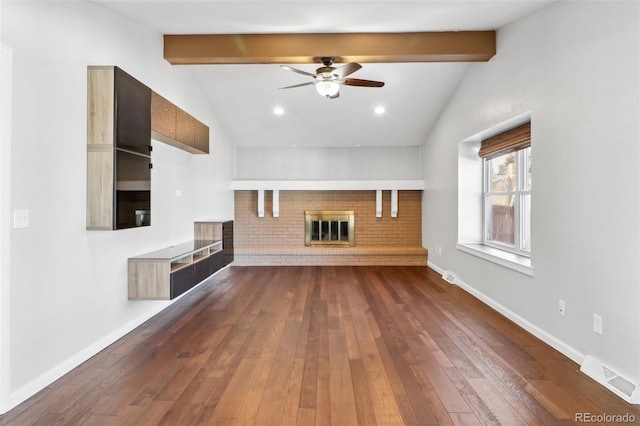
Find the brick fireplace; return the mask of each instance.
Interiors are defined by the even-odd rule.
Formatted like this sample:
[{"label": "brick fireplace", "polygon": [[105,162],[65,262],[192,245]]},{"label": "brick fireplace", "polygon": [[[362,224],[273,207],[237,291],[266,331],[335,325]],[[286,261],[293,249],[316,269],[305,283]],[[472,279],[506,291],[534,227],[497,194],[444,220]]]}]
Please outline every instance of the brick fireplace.
[{"label": "brick fireplace", "polygon": [[[272,217],[272,191],[265,191],[264,205],[265,217],[258,217],[258,191],[246,190],[235,190],[235,265],[302,265],[317,264],[348,265],[427,265],[427,251],[422,246],[421,212],[422,190],[404,190],[398,192],[398,217],[390,217],[389,210],[391,191],[382,191],[383,207],[383,217],[376,217],[376,190],[288,190],[279,192],[279,217]],[[352,246],[306,245],[305,226],[305,210],[324,211],[352,211],[354,219],[354,238]]]}]

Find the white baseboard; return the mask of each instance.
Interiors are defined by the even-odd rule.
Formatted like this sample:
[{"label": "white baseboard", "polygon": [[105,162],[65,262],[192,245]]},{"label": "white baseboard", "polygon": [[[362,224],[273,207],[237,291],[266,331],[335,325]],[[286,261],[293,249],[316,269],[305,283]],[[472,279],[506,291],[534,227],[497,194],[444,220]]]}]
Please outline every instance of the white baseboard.
[{"label": "white baseboard", "polygon": [[[458,286],[497,311],[518,325],[575,362],[581,366],[579,370],[627,402],[633,404],[640,404],[640,385],[612,370],[590,355],[585,355],[561,340],[536,326],[456,277],[454,284]],[[449,272],[428,261],[428,266],[441,274]]]},{"label": "white baseboard", "polygon": [[[559,339],[520,316],[476,289],[472,286],[464,282],[457,277],[453,284],[458,286],[498,312],[541,340],[560,352],[578,364],[582,364],[585,358],[585,355],[563,341]],[[429,261],[427,265],[442,275],[446,271]]]},{"label": "white baseboard", "polygon": [[169,301],[163,301],[148,311],[136,318],[130,321],[107,335],[31,381],[15,391],[10,393],[8,401],[0,407],[0,414],[4,414],[26,400],[104,349],[118,340],[194,290],[207,280],[231,266],[231,264],[222,268],[200,283],[174,299]]},{"label": "white baseboard", "polygon": [[170,305],[173,301],[166,303],[156,307],[137,318],[130,321],[121,327],[54,367],[10,394],[9,397],[8,406],[4,412],[8,411],[15,407],[86,361],[139,326]]},{"label": "white baseboard", "polygon": [[430,261],[428,261],[427,265],[432,269],[436,271],[437,272],[442,275],[443,274],[445,270],[441,268],[435,264]]}]

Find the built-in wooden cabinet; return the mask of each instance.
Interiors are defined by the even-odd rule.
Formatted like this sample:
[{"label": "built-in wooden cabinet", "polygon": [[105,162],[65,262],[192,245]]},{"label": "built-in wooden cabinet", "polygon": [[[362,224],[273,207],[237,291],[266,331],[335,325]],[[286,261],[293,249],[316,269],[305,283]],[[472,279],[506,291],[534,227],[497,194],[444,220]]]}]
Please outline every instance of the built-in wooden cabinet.
[{"label": "built-in wooden cabinet", "polygon": [[224,267],[234,261],[234,223],[231,219],[224,221],[198,221],[194,223],[194,235],[196,239],[205,239],[222,240]]},{"label": "built-in wooden cabinet", "polygon": [[150,199],[151,179],[151,148],[150,113],[151,90],[146,86],[116,66],[90,66],[88,70],[87,198],[86,225],[89,230],[111,230],[150,225],[151,203]]},{"label": "built-in wooden cabinet", "polygon": [[209,152],[209,127],[199,121],[194,119],[194,149],[198,152],[208,154]]},{"label": "built-in wooden cabinet", "polygon": [[152,91],[151,102],[151,129],[154,134],[161,135],[173,141],[177,140],[176,133],[176,127],[177,107],[165,98]]},{"label": "built-in wooden cabinet", "polygon": [[128,299],[172,299],[187,291],[206,279],[223,267],[222,240],[194,240],[128,259]]},{"label": "built-in wooden cabinet", "polygon": [[152,91],[151,102],[151,127],[152,137],[157,140],[194,154],[209,154],[209,128],[204,124],[160,95]]},{"label": "built-in wooden cabinet", "polygon": [[87,196],[86,227],[90,230],[112,230],[151,225],[151,138],[195,154],[209,154],[209,128],[116,66],[88,66],[87,107]]},{"label": "built-in wooden cabinet", "polygon": [[194,223],[194,240],[134,257],[128,259],[128,299],[172,299],[187,291],[230,263],[234,261],[233,240],[233,221],[202,221]]}]

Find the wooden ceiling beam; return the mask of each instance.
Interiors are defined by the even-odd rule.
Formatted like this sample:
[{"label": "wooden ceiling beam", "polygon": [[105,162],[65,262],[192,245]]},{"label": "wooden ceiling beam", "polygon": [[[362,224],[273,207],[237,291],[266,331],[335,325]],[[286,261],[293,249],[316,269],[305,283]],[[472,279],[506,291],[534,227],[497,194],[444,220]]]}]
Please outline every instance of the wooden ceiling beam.
[{"label": "wooden ceiling beam", "polygon": [[164,35],[164,58],[172,64],[266,64],[270,63],[285,64],[317,63],[321,57],[334,57],[336,62],[386,63],[395,62],[470,62],[487,61],[496,54],[496,31],[461,31],[455,32],[366,33],[266,34],[217,34],[195,35]]}]

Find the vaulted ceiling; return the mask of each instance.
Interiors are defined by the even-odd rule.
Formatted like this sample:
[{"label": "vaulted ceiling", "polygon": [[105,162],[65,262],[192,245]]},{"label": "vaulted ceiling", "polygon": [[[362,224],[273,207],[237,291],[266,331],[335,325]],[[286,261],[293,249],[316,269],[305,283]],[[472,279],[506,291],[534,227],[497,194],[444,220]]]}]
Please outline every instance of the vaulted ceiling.
[{"label": "vaulted ceiling", "polygon": [[[458,58],[456,62],[412,62],[405,57],[394,61],[349,50],[344,39],[331,40],[327,35],[333,33],[386,33],[480,31],[496,30],[550,3],[546,0],[532,1],[322,1],[293,0],[285,1],[217,1],[97,0],[93,2],[166,35],[227,34],[233,36],[229,39],[242,42],[241,33],[247,40],[257,34],[282,35],[289,37],[271,44],[275,52],[258,45],[255,51],[269,53],[261,56],[254,52],[241,59],[220,61],[202,60],[198,65],[173,65],[187,67],[210,102],[225,132],[238,147],[292,146],[305,147],[334,146],[415,146],[423,143],[431,127],[462,78],[470,63]],[[317,56],[315,52],[327,52],[320,55],[341,57],[336,65],[355,60],[364,66],[349,77],[386,82],[382,88],[341,86],[339,98],[330,100],[320,96],[311,85],[286,90],[279,88],[309,82],[311,77],[281,69],[278,59],[283,59],[294,68],[314,74],[320,63],[304,63]],[[319,34],[325,36],[312,42],[306,57],[294,54],[281,58],[276,55],[292,43],[294,34]],[[374,113],[377,106],[386,109],[382,115]],[[281,108],[285,114],[275,115],[274,108]],[[184,46],[194,46],[194,40],[186,40]],[[375,48],[383,43],[375,42],[368,47]]]}]

